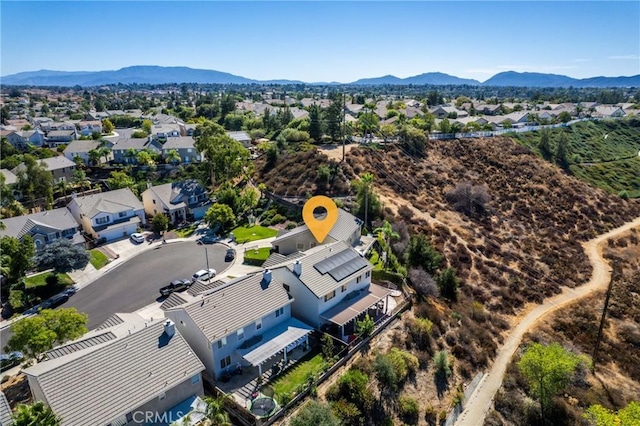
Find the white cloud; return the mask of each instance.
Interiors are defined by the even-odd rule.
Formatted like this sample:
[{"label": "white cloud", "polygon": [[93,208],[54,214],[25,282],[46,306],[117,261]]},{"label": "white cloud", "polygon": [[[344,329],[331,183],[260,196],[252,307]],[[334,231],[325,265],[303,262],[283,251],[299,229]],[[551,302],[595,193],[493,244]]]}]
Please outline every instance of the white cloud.
[{"label": "white cloud", "polygon": [[608,59],[619,60],[640,60],[640,56],[639,55],[631,54],[629,55],[621,55],[609,56]]}]

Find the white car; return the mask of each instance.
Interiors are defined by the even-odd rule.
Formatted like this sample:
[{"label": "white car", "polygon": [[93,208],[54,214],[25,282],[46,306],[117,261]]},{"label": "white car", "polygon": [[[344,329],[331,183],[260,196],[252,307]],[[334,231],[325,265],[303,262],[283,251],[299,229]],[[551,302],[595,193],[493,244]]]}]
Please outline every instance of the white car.
[{"label": "white car", "polygon": [[199,280],[206,281],[207,281],[215,277],[216,273],[217,273],[215,269],[211,269],[205,270],[207,269],[200,270],[193,274],[192,278],[192,282],[195,282]]},{"label": "white car", "polygon": [[143,234],[139,233],[134,233],[130,235],[130,238],[133,242],[140,243],[144,242],[144,238]]}]

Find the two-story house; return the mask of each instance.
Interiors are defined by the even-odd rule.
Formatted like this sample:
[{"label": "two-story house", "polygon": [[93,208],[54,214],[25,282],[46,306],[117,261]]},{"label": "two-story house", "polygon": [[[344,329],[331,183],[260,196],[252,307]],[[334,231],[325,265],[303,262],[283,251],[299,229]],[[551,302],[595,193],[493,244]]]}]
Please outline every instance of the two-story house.
[{"label": "two-story house", "polygon": [[[306,224],[290,230],[282,230],[277,237],[273,240],[272,245],[274,252],[286,255],[299,251],[304,251],[314,247],[319,244]],[[339,208],[337,221],[325,238],[320,244],[326,244],[338,241],[346,241],[349,245],[354,246],[358,244],[360,240],[362,221],[344,210]]]},{"label": "two-story house", "polygon": [[194,179],[189,180],[174,182],[156,186],[150,186],[142,194],[142,199],[146,215],[153,216],[160,214],[167,214],[171,222],[178,223],[188,220],[200,220],[211,206],[213,202],[209,197],[205,188]]},{"label": "two-story house", "polygon": [[[76,164],[74,162],[63,156],[57,156],[39,160],[39,162],[44,168],[46,170],[52,172],[52,182],[54,185],[59,182],[62,181],[70,182],[73,178],[73,174],[76,168]],[[26,170],[24,163],[22,163],[12,170],[14,174],[18,175]]]},{"label": "two-story house", "polygon": [[180,125],[176,123],[164,123],[162,124],[154,124],[151,131],[152,138],[163,141],[169,138],[176,137],[180,137],[182,134]]},{"label": "two-story house", "polygon": [[203,365],[172,322],[164,319],[146,320],[136,314],[115,314],[106,323],[79,339],[53,349],[46,353],[47,359],[24,370],[34,399],[50,406],[62,419],[61,426],[76,426],[155,425],[172,423],[181,419],[187,413],[174,409],[204,394],[202,377]]},{"label": "two-story house", "polygon": [[391,291],[371,282],[371,273],[374,267],[354,249],[344,241],[316,247],[305,252],[300,256],[289,256],[283,259],[281,255],[273,254],[265,263],[277,281],[283,283],[284,287],[294,300],[291,315],[317,328],[326,329],[346,341],[354,337],[356,330],[356,322],[367,314],[375,320],[387,313],[388,299]]},{"label": "two-story house", "polygon": [[137,164],[137,154],[141,151],[147,149],[159,154],[162,152],[162,144],[159,142],[150,138],[119,138],[112,148],[114,163],[119,164]]},{"label": "two-story house", "polygon": [[72,130],[57,130],[51,131],[47,133],[47,143],[51,146],[56,146],[62,144],[66,144],[76,139],[77,139],[77,133],[75,128]]},{"label": "two-story house", "polygon": [[90,120],[86,121],[79,121],[78,125],[80,132],[83,136],[89,136],[96,132],[102,133],[102,124],[100,120]]},{"label": "two-story house", "polygon": [[268,359],[282,352],[284,356],[296,346],[306,341],[308,334],[314,329],[291,316],[291,304],[294,300],[287,292],[280,281],[274,278],[269,270],[263,272],[242,277],[217,287],[203,294],[200,299],[166,309],[165,316],[173,321],[177,328],[205,365],[208,376],[215,380],[220,380],[227,372],[238,364],[245,366],[251,365],[259,368],[261,373],[261,366]]},{"label": "two-story house", "polygon": [[244,131],[230,131],[226,132],[226,134],[233,139],[239,142],[246,148],[250,148],[251,146],[251,137]]},{"label": "two-story house", "polygon": [[28,145],[32,145],[35,147],[39,147],[43,146],[45,141],[45,137],[44,132],[38,129],[33,130],[19,131],[13,131],[7,134],[7,140],[14,148],[22,150],[26,149]]},{"label": "two-story house", "polygon": [[[75,162],[75,158],[78,157],[82,159],[85,165],[89,165],[90,161],[89,152],[100,149],[101,142],[97,140],[74,140],[66,146],[63,152],[64,156],[71,161]],[[102,163],[105,157],[101,157],[98,162]],[[108,160],[110,156],[109,154],[106,158]]]},{"label": "two-story house", "polygon": [[47,245],[61,238],[66,238],[71,240],[74,244],[84,246],[85,240],[80,231],[81,227],[69,210],[65,207],[26,215],[2,219],[6,229],[0,230],[0,236],[9,236],[20,239],[26,235],[30,235],[34,241],[37,252],[41,250]]},{"label": "two-story house", "polygon": [[86,233],[99,241],[108,242],[124,237],[136,232],[139,227],[146,224],[143,205],[128,187],[112,191],[79,197],[72,193],[72,201],[67,206],[75,218],[81,225]]},{"label": "two-story house", "polygon": [[200,152],[195,147],[195,141],[193,137],[189,136],[179,137],[171,137],[167,139],[162,146],[162,153],[165,158],[169,151],[173,150],[177,151],[180,157],[180,162],[185,163],[200,162],[202,157]]}]

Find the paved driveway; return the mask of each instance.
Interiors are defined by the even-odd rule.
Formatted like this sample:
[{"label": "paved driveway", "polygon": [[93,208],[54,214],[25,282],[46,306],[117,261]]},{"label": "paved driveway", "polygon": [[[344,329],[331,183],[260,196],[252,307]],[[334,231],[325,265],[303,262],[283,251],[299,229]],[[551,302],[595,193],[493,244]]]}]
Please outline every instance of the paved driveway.
[{"label": "paved driveway", "polygon": [[195,271],[206,268],[205,247],[208,249],[209,267],[221,273],[232,263],[224,261],[227,246],[219,244],[203,246],[191,241],[156,246],[159,247],[140,254],[109,272],[72,296],[62,307],[76,307],[79,311],[89,314],[88,328],[92,329],[99,325],[112,314],[118,312],[133,312],[158,300],[160,287],[167,285],[171,280],[190,278]]}]

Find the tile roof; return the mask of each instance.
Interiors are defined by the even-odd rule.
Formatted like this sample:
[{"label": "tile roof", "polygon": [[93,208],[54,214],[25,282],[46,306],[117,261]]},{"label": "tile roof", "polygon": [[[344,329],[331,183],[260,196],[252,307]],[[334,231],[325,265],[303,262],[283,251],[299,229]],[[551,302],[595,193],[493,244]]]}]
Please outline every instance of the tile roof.
[{"label": "tile roof", "polygon": [[96,140],[74,140],[68,144],[64,150],[64,154],[73,153],[88,153],[89,151],[97,149],[100,145],[100,142]]},{"label": "tile roof", "polygon": [[[178,181],[150,187],[145,192],[150,191],[156,194],[163,204],[177,208],[197,203],[189,203],[189,197],[195,196],[206,195],[207,191],[196,179],[188,179],[183,181]],[[209,198],[207,196],[205,201],[210,202]]]},{"label": "tile roof", "polygon": [[[340,287],[345,283],[351,281],[354,277],[372,269],[372,265],[358,254],[353,248],[343,241],[333,243],[315,247],[304,252],[304,256],[296,260],[302,264],[302,272],[298,279],[319,298]],[[272,269],[286,268],[293,274],[293,260],[288,260],[278,265],[272,265]]]},{"label": "tile roof", "polygon": [[0,231],[0,236],[11,236],[16,238],[20,238],[28,233],[35,227],[41,227],[50,229],[54,231],[62,231],[68,229],[77,228],[80,226],[68,209],[66,207],[15,217],[2,219],[6,228]]},{"label": "tile roof", "polygon": [[77,166],[74,162],[63,156],[55,156],[57,157],[47,158],[39,161],[44,164],[47,170],[51,171],[69,167],[75,168]]},{"label": "tile roof", "polygon": [[0,173],[5,176],[5,185],[11,185],[16,183],[17,181],[17,177],[14,173],[7,169],[0,169]]},{"label": "tile roof", "polygon": [[177,149],[186,149],[190,148],[195,149],[195,139],[191,136],[172,137],[166,139],[168,140],[162,145],[162,150]]},{"label": "tile roof", "polygon": [[[329,232],[328,235],[334,239],[339,241],[341,240],[345,240],[360,228],[362,221],[356,217],[342,209],[338,207],[338,218],[335,224]],[[304,224],[278,236],[272,243],[274,246],[278,242],[286,239],[294,235],[306,232],[310,233],[308,226]]]},{"label": "tile roof", "polygon": [[120,329],[117,334],[125,334],[115,339],[42,362],[24,370],[26,374],[37,381],[49,406],[63,418],[63,425],[92,425],[105,424],[137,408],[192,376],[204,370],[204,366],[194,353],[176,328],[173,337],[168,337],[165,332],[165,319],[159,319],[153,322],[145,322],[132,325],[127,323],[114,326],[112,330]]},{"label": "tile roof", "polygon": [[281,307],[285,306],[293,301],[281,283],[274,278],[268,283],[264,280],[262,272],[237,279],[214,289],[209,293],[204,295],[199,299],[180,307],[168,309],[184,309],[211,343],[257,320]]},{"label": "tile roof", "polygon": [[112,332],[108,331],[103,333],[57,347],[45,353],[47,358],[48,359],[53,359],[94,346],[116,339],[116,335]]},{"label": "tile roof", "polygon": [[137,210],[142,210],[143,206],[139,199],[133,193],[128,187],[116,190],[74,198],[71,202],[75,201],[83,214],[91,218],[95,217],[99,212],[116,213],[130,209]]},{"label": "tile roof", "polygon": [[285,256],[281,254],[277,253],[272,253],[262,265],[263,268],[270,268],[271,266],[279,264],[288,260],[293,260],[302,257],[306,254],[302,252],[297,251]]},{"label": "tile roof", "polygon": [[4,393],[0,391],[0,426],[11,426],[13,423],[12,416],[11,418],[12,413],[11,409],[9,405],[6,397]]},{"label": "tile roof", "polygon": [[251,141],[251,137],[244,131],[230,131],[225,133],[227,134],[227,135],[235,140],[240,142],[247,141]]},{"label": "tile roof", "polygon": [[148,142],[148,138],[119,138],[111,149],[116,150],[126,150],[132,148],[138,150],[144,149]]}]

